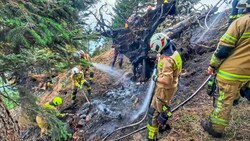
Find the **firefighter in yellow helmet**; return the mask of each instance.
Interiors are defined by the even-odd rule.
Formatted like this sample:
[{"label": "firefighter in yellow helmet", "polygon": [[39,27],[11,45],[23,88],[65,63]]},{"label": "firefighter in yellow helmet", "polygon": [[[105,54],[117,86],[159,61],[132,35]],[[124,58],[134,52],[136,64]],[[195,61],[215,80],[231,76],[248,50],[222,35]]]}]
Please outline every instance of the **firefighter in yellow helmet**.
[{"label": "firefighter in yellow helmet", "polygon": [[177,52],[175,47],[168,37],[165,33],[156,33],[151,37],[150,42],[150,46],[151,50],[156,52],[161,55],[160,56],[158,60],[157,73],[157,75],[153,76],[153,79],[156,83],[156,87],[155,91],[149,111],[148,115],[147,134],[147,139],[151,141],[156,140],[157,140],[157,135],[159,130],[164,130],[170,129],[170,127],[167,123],[168,118],[171,117],[172,114],[169,107],[170,102],[174,94],[176,93],[179,77],[181,73],[182,67],[182,60],[180,54]]},{"label": "firefighter in yellow helmet", "polygon": [[230,25],[225,34],[221,37],[220,41],[216,50],[212,56],[208,70],[208,74],[216,74],[216,79],[218,87],[218,93],[215,97],[215,105],[214,109],[207,120],[202,121],[201,124],[205,131],[214,137],[222,137],[225,127],[229,126],[230,119],[230,115],[233,104],[235,100],[240,98],[240,91],[246,98],[249,97],[249,93],[250,83],[249,85],[250,77],[250,43],[249,45],[250,37],[250,0],[240,0],[237,7],[243,9],[244,15],[236,20]]},{"label": "firefighter in yellow helmet", "polygon": [[[60,97],[58,96],[56,97],[50,102],[45,103],[43,106],[45,108],[52,109],[54,110],[57,117],[60,118],[65,117],[67,114],[68,113],[62,114],[58,111],[56,107],[61,105],[63,103],[63,99]],[[46,120],[43,119],[41,115],[37,115],[39,116],[36,116],[36,121],[41,130],[41,134],[46,134],[48,133],[49,125]]]},{"label": "firefighter in yellow helmet", "polygon": [[88,93],[90,96],[91,92],[91,87],[89,83],[84,79],[84,76],[77,67],[74,67],[72,70],[72,80],[74,84],[73,87],[73,92],[71,96],[71,98],[74,102],[75,101],[77,92],[78,92],[78,90],[82,91],[83,90],[83,86],[86,86],[87,88]]}]

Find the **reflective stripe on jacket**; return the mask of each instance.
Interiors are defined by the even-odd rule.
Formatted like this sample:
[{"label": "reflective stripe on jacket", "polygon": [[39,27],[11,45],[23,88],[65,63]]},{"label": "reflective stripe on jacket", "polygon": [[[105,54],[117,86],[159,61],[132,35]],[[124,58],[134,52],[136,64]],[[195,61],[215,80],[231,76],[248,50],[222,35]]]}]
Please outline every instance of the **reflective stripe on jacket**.
[{"label": "reflective stripe on jacket", "polygon": [[158,69],[158,73],[159,78],[163,78],[169,85],[164,84],[160,83],[157,83],[157,87],[164,88],[168,89],[177,87],[179,75],[180,75],[182,68],[182,60],[180,55],[176,50],[172,56],[161,55],[158,66],[157,71]]},{"label": "reflective stripe on jacket", "polygon": [[83,84],[85,83],[85,81],[84,77],[82,73],[77,73],[79,74],[74,74],[72,77],[74,84],[74,86],[79,87]]},{"label": "reflective stripe on jacket", "polygon": [[[219,66],[218,75],[216,76],[223,78],[227,80],[238,80],[242,81],[249,80],[250,76],[250,14],[247,14],[235,20],[230,26],[226,32],[221,38],[218,46],[224,46],[233,48],[233,49],[229,56],[224,60],[219,59],[216,55],[213,54],[213,56],[210,62],[210,66]],[[219,49],[218,47],[217,50]]]}]

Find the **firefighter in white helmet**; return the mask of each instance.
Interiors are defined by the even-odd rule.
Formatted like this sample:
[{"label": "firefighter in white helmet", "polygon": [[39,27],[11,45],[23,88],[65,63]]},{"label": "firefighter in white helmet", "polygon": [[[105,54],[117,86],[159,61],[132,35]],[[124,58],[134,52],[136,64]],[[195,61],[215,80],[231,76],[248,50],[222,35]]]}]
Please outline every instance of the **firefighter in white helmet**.
[{"label": "firefighter in white helmet", "polygon": [[156,33],[151,37],[150,42],[150,46],[151,50],[156,52],[161,55],[160,56],[157,67],[157,75],[153,76],[153,79],[156,83],[156,87],[152,102],[149,111],[148,115],[148,119],[147,130],[148,128],[147,136],[148,140],[153,141],[153,140],[157,140],[157,134],[159,130],[170,129],[170,127],[167,123],[168,118],[173,114],[170,111],[169,105],[172,98],[175,93],[176,93],[179,77],[181,73],[182,67],[182,60],[180,54],[177,52],[175,47],[168,37],[165,33]]}]

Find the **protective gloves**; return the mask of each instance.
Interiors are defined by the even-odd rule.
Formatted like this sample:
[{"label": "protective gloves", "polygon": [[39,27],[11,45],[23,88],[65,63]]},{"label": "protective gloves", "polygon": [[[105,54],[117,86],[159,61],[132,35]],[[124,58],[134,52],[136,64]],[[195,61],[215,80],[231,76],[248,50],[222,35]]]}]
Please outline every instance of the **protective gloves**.
[{"label": "protective gloves", "polygon": [[244,88],[246,89],[241,89],[240,92],[241,96],[246,98],[246,100],[247,98],[249,102],[250,100],[250,88]]},{"label": "protective gloves", "polygon": [[83,85],[80,85],[79,88],[79,90],[82,90],[83,89]]},{"label": "protective gloves", "polygon": [[166,125],[168,118],[172,116],[172,112],[171,112],[169,107],[167,106],[165,106],[163,107],[164,111],[162,111],[159,115],[157,119],[160,126],[162,126]]},{"label": "protective gloves", "polygon": [[153,75],[152,80],[153,78],[153,81],[157,82],[158,80],[158,75]]},{"label": "protective gloves", "polygon": [[211,76],[208,81],[207,90],[207,94],[210,96],[214,96],[214,95],[216,88],[216,76]]}]

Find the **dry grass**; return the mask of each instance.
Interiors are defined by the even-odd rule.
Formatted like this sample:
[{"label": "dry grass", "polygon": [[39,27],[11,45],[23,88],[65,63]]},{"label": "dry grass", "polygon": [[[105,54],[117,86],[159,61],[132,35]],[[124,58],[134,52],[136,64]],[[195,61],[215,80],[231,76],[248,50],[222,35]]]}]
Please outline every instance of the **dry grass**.
[{"label": "dry grass", "polygon": [[240,104],[234,107],[231,113],[232,117],[230,123],[230,124],[226,129],[224,136],[222,139],[218,139],[214,138],[206,133],[202,128],[200,125],[200,121],[208,117],[213,108],[212,108],[211,104],[209,104],[211,100],[205,97],[204,98],[200,100],[205,102],[201,105],[197,104],[197,105],[188,106],[188,108],[182,108],[180,109],[175,113],[170,121],[172,125],[172,129],[170,133],[166,133],[160,136],[160,141],[237,141],[249,141],[250,139],[250,108],[249,106],[250,102],[243,98],[241,100]]}]

